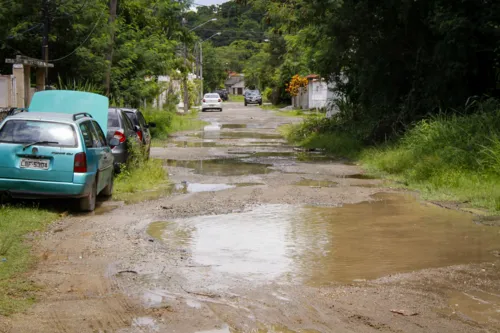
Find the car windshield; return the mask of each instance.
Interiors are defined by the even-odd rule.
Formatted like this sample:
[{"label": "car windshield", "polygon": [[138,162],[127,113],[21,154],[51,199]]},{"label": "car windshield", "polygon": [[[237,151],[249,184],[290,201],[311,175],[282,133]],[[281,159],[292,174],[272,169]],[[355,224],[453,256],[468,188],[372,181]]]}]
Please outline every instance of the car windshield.
[{"label": "car windshield", "polygon": [[217,98],[217,99],[221,97],[217,94],[207,94],[206,93],[205,98]]},{"label": "car windshield", "polygon": [[27,144],[37,142],[50,142],[49,146],[54,146],[77,147],[76,133],[71,125],[67,124],[53,122],[15,119],[15,120],[8,120],[0,130],[0,142],[7,143],[14,143]]}]

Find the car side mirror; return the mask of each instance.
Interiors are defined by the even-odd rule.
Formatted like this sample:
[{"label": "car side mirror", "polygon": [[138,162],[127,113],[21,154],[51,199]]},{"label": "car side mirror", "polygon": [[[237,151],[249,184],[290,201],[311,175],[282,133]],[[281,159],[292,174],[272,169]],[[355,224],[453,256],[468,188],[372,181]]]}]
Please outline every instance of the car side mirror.
[{"label": "car side mirror", "polygon": [[156,128],[156,126],[157,126],[155,122],[152,122],[148,123],[148,126],[152,128]]},{"label": "car side mirror", "polygon": [[113,139],[109,140],[109,146],[114,147],[118,146],[120,143],[118,139],[116,138],[111,138]]}]

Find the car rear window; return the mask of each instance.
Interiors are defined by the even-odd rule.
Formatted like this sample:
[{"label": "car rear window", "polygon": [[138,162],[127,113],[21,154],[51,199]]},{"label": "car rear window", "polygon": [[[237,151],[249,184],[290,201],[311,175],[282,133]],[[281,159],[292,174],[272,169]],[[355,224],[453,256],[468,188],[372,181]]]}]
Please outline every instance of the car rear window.
[{"label": "car rear window", "polygon": [[44,141],[57,142],[57,144],[51,142],[50,146],[77,147],[76,133],[72,125],[54,122],[31,120],[24,120],[16,119],[16,120],[8,120],[0,130],[0,142],[7,143],[17,143],[24,144]]},{"label": "car rear window", "polygon": [[137,117],[135,113],[133,112],[129,112],[125,111],[126,116],[131,120],[132,124],[135,125],[139,125]]},{"label": "car rear window", "polygon": [[207,94],[206,93],[205,98],[219,98],[221,97],[217,94]]},{"label": "car rear window", "polygon": [[111,128],[119,128],[121,127],[120,124],[118,112],[116,110],[112,110],[108,112],[108,127]]}]

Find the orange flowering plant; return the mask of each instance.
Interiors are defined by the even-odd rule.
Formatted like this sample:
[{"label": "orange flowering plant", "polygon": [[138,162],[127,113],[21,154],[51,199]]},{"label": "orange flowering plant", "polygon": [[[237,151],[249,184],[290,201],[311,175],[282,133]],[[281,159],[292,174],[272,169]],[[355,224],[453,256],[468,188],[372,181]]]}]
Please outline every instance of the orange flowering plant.
[{"label": "orange flowering plant", "polygon": [[308,84],[308,79],[297,74],[292,77],[290,83],[286,84],[286,91],[293,97],[298,95],[300,87],[301,88],[306,88]]}]

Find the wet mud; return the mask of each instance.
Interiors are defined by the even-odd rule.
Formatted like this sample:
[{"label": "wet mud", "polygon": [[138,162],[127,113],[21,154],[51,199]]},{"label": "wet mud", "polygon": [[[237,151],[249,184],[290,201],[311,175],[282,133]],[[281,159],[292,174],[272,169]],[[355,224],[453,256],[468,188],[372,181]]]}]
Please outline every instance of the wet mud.
[{"label": "wet mud", "polygon": [[387,183],[366,175],[360,168],[319,151],[296,151],[274,129],[301,119],[283,117],[256,107],[243,107],[242,103],[228,103],[223,113],[204,113],[199,116],[210,124],[202,131],[180,133],[163,147],[152,149],[153,158],[163,158],[172,184],[161,189],[130,194],[120,202],[106,202],[93,214],[69,214],[52,226],[37,241],[36,255],[43,258],[30,277],[41,287],[37,303],[25,312],[7,318],[0,316],[0,332],[111,332],[128,333],[147,332],[224,333],[409,332],[500,332],[500,230],[497,219],[440,207],[420,200],[416,194],[390,190]]}]

